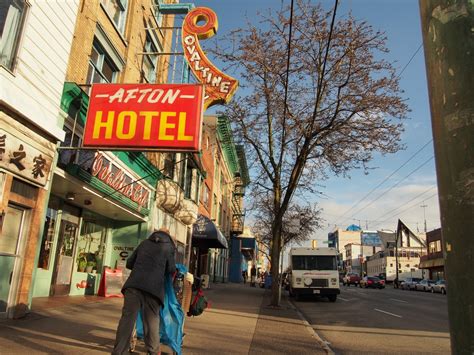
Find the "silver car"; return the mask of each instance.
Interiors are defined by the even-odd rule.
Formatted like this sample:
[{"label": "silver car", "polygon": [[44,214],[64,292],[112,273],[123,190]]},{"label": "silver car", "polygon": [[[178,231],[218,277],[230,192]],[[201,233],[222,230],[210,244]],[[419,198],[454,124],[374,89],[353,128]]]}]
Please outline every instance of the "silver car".
[{"label": "silver car", "polygon": [[420,291],[425,291],[423,292],[431,291],[431,287],[436,283],[434,282],[436,281],[432,280],[423,279],[415,285],[415,290]]},{"label": "silver car", "polygon": [[415,290],[416,284],[422,280],[421,278],[408,278],[404,280],[400,287],[402,290]]},{"label": "silver car", "polygon": [[447,292],[447,288],[446,281],[444,280],[438,280],[437,282],[432,285],[430,290],[431,290],[432,293],[439,293],[446,294]]}]

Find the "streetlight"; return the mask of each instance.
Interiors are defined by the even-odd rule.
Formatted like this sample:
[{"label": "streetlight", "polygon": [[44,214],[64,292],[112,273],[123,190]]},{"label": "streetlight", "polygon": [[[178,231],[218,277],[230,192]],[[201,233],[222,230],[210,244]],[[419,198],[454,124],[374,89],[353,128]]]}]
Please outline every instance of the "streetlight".
[{"label": "streetlight", "polygon": [[419,206],[422,208],[423,208],[424,214],[424,231],[426,234],[427,230],[426,217],[425,210],[427,206],[426,203],[425,205],[423,200],[423,205]]}]

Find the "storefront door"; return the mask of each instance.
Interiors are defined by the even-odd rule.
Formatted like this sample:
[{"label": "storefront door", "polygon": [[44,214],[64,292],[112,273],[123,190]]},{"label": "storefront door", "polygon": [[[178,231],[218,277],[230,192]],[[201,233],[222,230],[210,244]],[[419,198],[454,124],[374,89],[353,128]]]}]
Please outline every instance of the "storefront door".
[{"label": "storefront door", "polygon": [[71,284],[72,271],[74,264],[74,250],[78,229],[78,224],[66,220],[62,220],[61,223],[57,249],[55,267],[53,275],[53,282],[51,292],[53,296],[57,296],[68,295],[70,290]]},{"label": "storefront door", "polygon": [[12,205],[8,205],[0,237],[0,317],[4,318],[8,316],[9,306],[15,300],[15,281],[20,265],[20,250],[22,231],[24,223],[26,210],[20,207]]}]

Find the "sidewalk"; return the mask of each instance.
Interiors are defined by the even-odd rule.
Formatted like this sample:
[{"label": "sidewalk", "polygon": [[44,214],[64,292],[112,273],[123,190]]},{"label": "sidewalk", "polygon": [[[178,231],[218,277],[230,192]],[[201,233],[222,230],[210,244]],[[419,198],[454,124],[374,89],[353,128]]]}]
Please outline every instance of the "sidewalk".
[{"label": "sidewalk", "polygon": [[[254,354],[258,353],[273,354],[326,354],[325,346],[310,327],[301,318],[283,294],[280,309],[276,310],[267,306],[270,302],[270,292],[259,288],[252,288],[248,285],[225,283],[227,284],[212,284],[212,289],[206,290],[206,295],[212,302],[211,309],[206,310],[201,316],[192,318],[186,317],[183,354]],[[76,354],[106,354],[111,352],[123,300],[118,298],[107,299],[94,296],[82,297],[46,298],[33,300],[33,311],[25,319],[15,320],[0,320],[0,354],[43,354],[47,353]],[[142,354],[146,352],[142,342],[138,342],[136,351]],[[163,354],[168,350],[164,347]]]}]

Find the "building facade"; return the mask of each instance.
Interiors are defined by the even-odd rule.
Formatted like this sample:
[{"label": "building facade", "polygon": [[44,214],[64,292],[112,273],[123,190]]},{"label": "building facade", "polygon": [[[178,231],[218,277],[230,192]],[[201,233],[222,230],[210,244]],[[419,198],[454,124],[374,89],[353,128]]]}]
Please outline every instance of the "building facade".
[{"label": "building facade", "polygon": [[175,240],[177,249],[177,261],[188,265],[193,254],[194,229],[199,215],[206,216],[223,238],[223,244],[205,248],[199,257],[198,271],[211,276],[211,280],[228,280],[230,251],[227,244],[231,236],[243,232],[243,181],[249,183],[244,151],[238,150],[231,138],[230,125],[225,118],[215,117],[215,127],[202,137],[202,154],[171,152],[162,153],[89,150],[82,149],[82,141],[92,84],[100,83],[186,83],[192,80],[181,54],[182,75],[178,75],[171,57],[181,57],[173,43],[177,42],[176,16],[185,14],[194,6],[169,0],[96,0],[86,1],[70,0],[58,2],[10,0],[1,2],[0,73],[0,215],[0,317],[19,317],[27,313],[34,297],[97,294],[105,271],[111,269],[124,280],[129,275],[124,263],[136,246],[154,230],[167,227]]},{"label": "building facade", "polygon": [[125,267],[125,262],[136,246],[154,230],[164,227],[170,230],[177,247],[177,261],[184,263],[191,234],[189,230],[197,215],[198,175],[192,156],[187,154],[82,150],[81,145],[91,85],[97,83],[159,83],[168,80],[168,58],[160,52],[169,53],[171,44],[171,32],[162,29],[173,25],[173,13],[163,14],[160,10],[161,2],[149,0],[135,1],[133,8],[130,1],[96,0],[82,3],[75,22],[74,40],[71,48],[61,100],[61,108],[66,116],[63,128],[65,139],[60,145],[56,168],[54,172],[37,267],[33,297],[48,296],[97,294],[101,280],[107,268],[120,271],[124,280],[129,272]]},{"label": "building facade", "polygon": [[409,277],[416,277],[423,278],[426,276],[424,272],[420,267],[420,259],[425,253],[426,244],[424,234],[416,234],[412,231],[399,219],[395,233],[380,233],[381,237],[383,250],[375,254],[367,259],[367,274],[370,276],[384,274],[387,281],[403,280]]},{"label": "building facade", "polygon": [[426,238],[427,247],[426,254],[421,257],[420,268],[427,270],[429,279],[436,280],[445,279],[444,260],[444,251],[442,239],[442,235],[441,228],[439,228],[434,230],[427,233]]},{"label": "building facade", "polygon": [[368,257],[366,262],[367,274],[369,276],[376,276],[383,274],[386,278],[386,280],[390,282],[395,280],[397,276],[397,270],[396,263],[398,259],[398,279],[403,280],[410,277],[417,277],[422,278],[425,276],[423,272],[420,268],[420,257],[423,255],[419,248],[401,247],[398,250],[398,258],[396,256],[396,252],[395,248],[386,249]]},{"label": "building facade", "polygon": [[[211,238],[203,239],[196,227],[193,236],[193,249],[190,268],[198,275],[208,275],[211,282],[224,282],[228,280],[232,262],[238,256],[232,257],[229,247],[232,243],[232,237],[243,233],[243,206],[244,184],[248,184],[248,171],[245,159],[245,153],[239,151],[233,140],[231,127],[226,117],[222,116],[205,116],[204,121],[202,147],[202,165],[206,172],[205,176],[202,182],[199,209],[199,218],[203,220],[215,231]],[[239,249],[239,261],[242,254]],[[202,223],[198,219],[197,226]]]},{"label": "building facade", "polygon": [[380,246],[375,247],[375,246],[362,245],[359,243],[351,243],[345,245],[345,261],[344,268],[347,273],[354,273],[358,274],[363,275],[363,273],[368,271],[366,265],[367,258],[382,250]]},{"label": "building facade", "polygon": [[0,317],[20,317],[27,313],[31,305],[32,281],[35,277],[40,239],[47,213],[47,205],[54,169],[58,155],[55,146],[66,138],[62,127],[66,116],[60,109],[61,98],[74,31],[79,1],[72,0],[61,2],[9,0],[0,2],[0,181],[0,270]]}]

